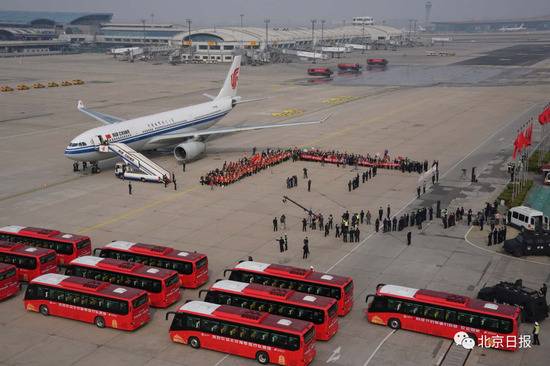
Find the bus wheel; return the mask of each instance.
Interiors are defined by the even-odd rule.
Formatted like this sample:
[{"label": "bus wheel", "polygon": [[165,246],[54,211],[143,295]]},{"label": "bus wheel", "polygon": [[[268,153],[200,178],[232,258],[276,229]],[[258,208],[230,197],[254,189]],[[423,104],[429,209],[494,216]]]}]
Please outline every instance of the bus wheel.
[{"label": "bus wheel", "polygon": [[39,310],[39,311],[42,315],[47,316],[49,315],[49,310],[47,306],[45,305],[40,305]]},{"label": "bus wheel", "polygon": [[388,326],[391,328],[396,330],[401,328],[401,324],[399,319],[394,318],[390,318],[388,322]]},{"label": "bus wheel", "polygon": [[105,326],[105,321],[103,317],[99,316],[94,319],[94,324],[99,328],[104,328]]},{"label": "bus wheel", "polygon": [[201,348],[200,347],[200,342],[198,338],[194,337],[190,337],[188,341],[188,342],[192,348],[197,349]]},{"label": "bus wheel", "polygon": [[256,359],[260,364],[264,364],[264,365],[269,363],[269,357],[267,353],[263,351],[259,351],[256,355]]}]

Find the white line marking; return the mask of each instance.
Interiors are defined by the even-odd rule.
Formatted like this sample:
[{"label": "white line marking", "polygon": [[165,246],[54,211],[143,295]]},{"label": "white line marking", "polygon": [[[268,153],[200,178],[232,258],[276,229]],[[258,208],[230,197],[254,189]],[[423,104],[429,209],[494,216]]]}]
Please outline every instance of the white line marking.
[{"label": "white line marking", "polygon": [[229,357],[229,354],[226,354],[223,358],[218,361],[214,366],[219,366],[223,361]]},{"label": "white line marking", "polygon": [[550,263],[545,263],[537,261],[520,258],[519,258],[509,255],[491,250],[477,245],[468,240],[467,236],[468,236],[471,231],[471,230],[475,228],[475,226],[471,226],[464,236],[464,240],[469,244],[481,250],[489,253],[498,255],[506,257],[511,259],[542,265],[546,266],[550,266]]},{"label": "white line marking", "polygon": [[397,331],[394,329],[388,334],[387,335],[379,344],[370,356],[366,361],[363,366],[367,366],[373,358],[377,352],[389,337]]}]

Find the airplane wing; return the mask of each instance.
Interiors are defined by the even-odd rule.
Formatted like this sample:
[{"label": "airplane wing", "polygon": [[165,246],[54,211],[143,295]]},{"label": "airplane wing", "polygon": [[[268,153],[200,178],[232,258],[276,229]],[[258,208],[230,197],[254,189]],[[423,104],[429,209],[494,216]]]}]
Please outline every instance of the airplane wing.
[{"label": "airplane wing", "polygon": [[80,99],[78,102],[77,109],[81,112],[107,125],[124,121],[124,119],[113,116],[95,111],[86,108],[84,104]]},{"label": "airplane wing", "polygon": [[162,135],[153,138],[150,142],[153,143],[165,142],[170,143],[176,143],[179,141],[190,137],[207,136],[219,134],[224,134],[238,132],[266,129],[285,127],[299,126],[323,123],[331,116],[329,115],[319,120],[283,123],[279,124],[256,125],[252,126],[224,127],[178,133]]}]

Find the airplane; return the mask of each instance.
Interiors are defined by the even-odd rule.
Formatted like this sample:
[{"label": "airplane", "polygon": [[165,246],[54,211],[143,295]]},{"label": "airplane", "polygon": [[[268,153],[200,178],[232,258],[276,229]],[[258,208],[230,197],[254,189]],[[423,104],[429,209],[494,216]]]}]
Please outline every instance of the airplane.
[{"label": "airplane", "polygon": [[201,155],[206,149],[206,138],[213,135],[283,127],[301,126],[321,123],[328,119],[328,116],[320,120],[275,124],[244,126],[211,128],[232,110],[238,104],[260,100],[258,99],[243,100],[237,93],[238,80],[240,72],[241,56],[235,56],[224,83],[217,96],[203,94],[212,101],[128,120],[88,109],[80,100],[77,106],[79,111],[101,122],[105,125],[88,130],[74,138],[65,149],[64,154],[67,158],[77,161],[91,162],[92,166],[97,166],[98,161],[115,157],[115,153],[100,148],[111,142],[122,143],[137,151],[150,150],[174,146],[173,153],[176,159],[181,162],[193,160]]},{"label": "airplane", "polygon": [[504,32],[515,32],[520,31],[527,30],[523,23],[518,27],[509,27],[503,26],[503,27],[499,29],[499,31]]}]

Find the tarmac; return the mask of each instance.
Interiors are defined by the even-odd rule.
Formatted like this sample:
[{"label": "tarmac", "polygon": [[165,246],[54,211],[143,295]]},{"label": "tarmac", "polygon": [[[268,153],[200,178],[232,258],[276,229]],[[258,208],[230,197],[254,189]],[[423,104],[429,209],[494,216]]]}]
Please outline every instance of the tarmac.
[{"label": "tarmac", "polygon": [[[487,248],[484,240],[462,223],[445,231],[438,220],[412,231],[412,246],[406,246],[405,232],[375,233],[372,226],[362,225],[360,243],[344,243],[320,231],[308,232],[311,257],[302,261],[301,209],[282,201],[283,194],[316,211],[339,218],[343,212],[376,211],[390,204],[395,215],[442,200],[443,207],[478,210],[494,199],[507,180],[505,163],[510,160],[513,140],[518,128],[528,119],[537,115],[548,100],[550,86],[546,81],[550,65],[542,61],[521,67],[536,77],[525,83],[524,73],[514,74],[515,66],[498,66],[498,75],[507,74],[506,81],[479,84],[476,80],[457,83],[377,83],[304,83],[307,64],[280,64],[257,67],[242,67],[238,93],[245,98],[270,98],[236,107],[220,124],[224,126],[316,118],[332,114],[331,119],[320,125],[236,134],[210,140],[204,157],[187,165],[185,174],[169,151],[152,153],[153,160],[176,174],[178,188],[135,182],[132,197],[127,194],[127,183],[114,177],[114,160],[101,162],[101,174],[75,173],[62,152],[72,137],[98,124],[75,109],[79,98],[90,108],[120,117],[131,118],[205,101],[204,93],[212,94],[219,90],[228,65],[159,65],[120,62],[102,54],[0,59],[0,85],[82,79],[85,85],[1,93],[0,101],[0,223],[42,227],[90,235],[95,248],[116,239],[157,243],[208,254],[211,283],[239,260],[251,256],[258,261],[294,265],[354,277],[355,304],[350,314],[340,320],[340,330],[329,342],[318,342],[314,365],[440,365],[444,360],[452,340],[369,324],[364,316],[365,298],[380,283],[446,291],[474,297],[483,285],[522,278],[526,286],[537,288],[550,281],[550,263],[547,258],[514,258],[499,252],[498,247]],[[170,342],[165,314],[188,299],[197,299],[198,290],[183,290],[182,301],[166,310],[152,310],[153,321],[135,332],[124,332],[25,311],[22,303],[23,293],[0,304],[0,365],[27,365],[253,365],[255,361],[206,350],[196,350]],[[227,187],[211,189],[199,184],[200,175],[249,154],[255,146],[259,152],[264,148],[305,147],[361,153],[384,153],[440,162],[440,182],[417,199],[418,175],[380,169],[378,176],[348,193],[347,182],[358,173],[351,168],[304,162],[286,162]],[[388,57],[391,68],[409,68],[413,79],[422,79],[415,70],[455,68],[458,63],[519,42],[517,34],[512,41],[457,42],[444,47],[457,55],[446,57],[426,56],[426,48],[370,52],[369,57]],[[541,346],[508,352],[476,348],[468,354],[464,365],[547,365],[549,349],[547,323],[542,323]],[[288,251],[280,255],[276,240],[283,232],[273,232],[271,220],[284,213],[287,218]],[[325,63],[332,67],[339,61],[364,63],[364,55],[357,53]],[[474,184],[462,176],[462,170],[475,166],[480,181]],[[284,180],[293,174],[299,177],[298,187],[288,190]],[[313,189],[309,193],[300,173],[307,166]],[[477,72],[481,66],[462,65],[464,75]],[[521,333],[530,334],[532,324],[522,324]]]}]

